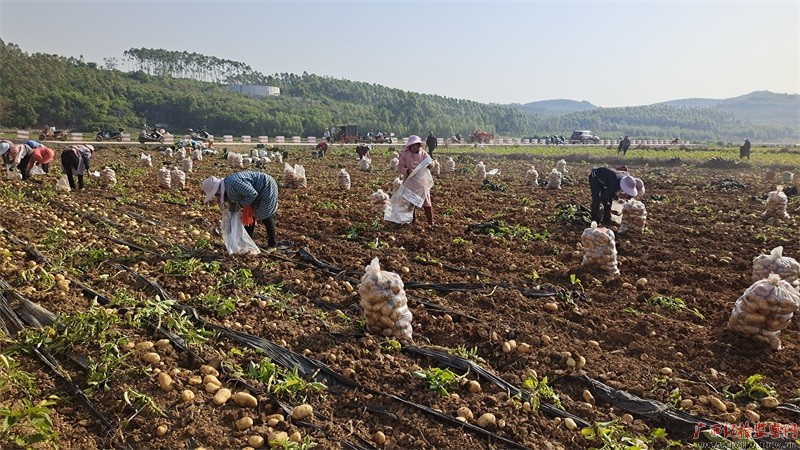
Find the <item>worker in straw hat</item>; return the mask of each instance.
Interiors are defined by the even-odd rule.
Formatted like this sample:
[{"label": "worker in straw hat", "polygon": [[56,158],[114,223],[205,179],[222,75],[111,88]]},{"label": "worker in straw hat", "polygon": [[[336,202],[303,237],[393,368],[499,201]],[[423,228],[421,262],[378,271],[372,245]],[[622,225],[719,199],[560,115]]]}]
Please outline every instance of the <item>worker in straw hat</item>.
[{"label": "worker in straw hat", "polygon": [[219,195],[220,208],[224,208],[224,202],[227,201],[231,212],[241,211],[242,222],[248,234],[252,239],[255,228],[255,222],[260,221],[266,226],[269,247],[276,247],[276,232],[273,217],[277,210],[278,204],[278,185],[273,177],[261,172],[247,170],[235,173],[221,179],[213,176],[206,178],[202,183],[202,188],[205,194],[204,202],[208,202]]},{"label": "worker in straw hat", "polygon": [[[627,166],[621,166],[616,169],[612,169],[604,167],[599,167],[591,170],[589,177],[589,182],[592,200],[591,205],[591,212],[592,220],[598,223],[609,223],[611,220],[611,203],[616,197],[625,200],[640,197],[644,195],[645,190],[643,181],[630,175],[627,170]],[[600,206],[603,205],[603,216],[600,215]]]},{"label": "worker in straw hat", "polygon": [[[400,155],[397,170],[401,175],[405,184],[409,177],[419,164],[430,156],[422,149],[423,142],[419,136],[415,135],[411,135],[404,146],[403,151]],[[422,186],[422,191],[420,196],[424,199],[423,204],[423,208],[428,224],[432,226],[433,224],[432,206],[430,194],[430,186]],[[434,165],[430,164],[427,168],[420,169],[423,170],[428,170]]]}]

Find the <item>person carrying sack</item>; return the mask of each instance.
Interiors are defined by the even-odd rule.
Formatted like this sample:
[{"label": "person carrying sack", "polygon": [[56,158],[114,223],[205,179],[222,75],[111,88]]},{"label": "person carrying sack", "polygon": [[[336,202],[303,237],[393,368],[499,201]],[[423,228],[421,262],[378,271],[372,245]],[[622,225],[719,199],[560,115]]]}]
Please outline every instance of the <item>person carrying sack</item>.
[{"label": "person carrying sack", "polygon": [[265,173],[248,170],[229,175],[222,179],[212,176],[205,179],[202,183],[206,203],[219,196],[220,200],[220,208],[223,209],[225,200],[229,203],[229,209],[231,213],[241,212],[242,222],[248,235],[252,238],[254,234],[256,221],[260,221],[266,227],[269,247],[273,248],[277,246],[276,239],[276,231],[273,218],[278,206],[278,185],[273,177]]},{"label": "person carrying sack", "polygon": [[[397,170],[401,175],[406,184],[409,177],[419,164],[430,157],[425,151],[421,149],[423,143],[420,137],[416,135],[411,135],[408,139],[399,158],[399,162],[397,166]],[[432,206],[429,187],[424,190],[422,197],[424,198],[423,205],[423,209],[429,226],[433,226]],[[427,167],[421,170],[430,170],[431,164]]]}]

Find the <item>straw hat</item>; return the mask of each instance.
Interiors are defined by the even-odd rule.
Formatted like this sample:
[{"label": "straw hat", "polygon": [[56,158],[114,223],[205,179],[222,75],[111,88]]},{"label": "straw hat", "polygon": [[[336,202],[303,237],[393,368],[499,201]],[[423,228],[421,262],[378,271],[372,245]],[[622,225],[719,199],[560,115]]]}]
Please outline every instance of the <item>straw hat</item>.
[{"label": "straw hat", "polygon": [[204,203],[210,202],[219,191],[221,185],[222,179],[212,176],[208,176],[202,183],[202,188],[205,194]]},{"label": "straw hat", "polygon": [[409,148],[411,146],[415,144],[423,144],[423,142],[419,136],[415,135],[410,135],[406,143],[403,148],[405,150]]}]

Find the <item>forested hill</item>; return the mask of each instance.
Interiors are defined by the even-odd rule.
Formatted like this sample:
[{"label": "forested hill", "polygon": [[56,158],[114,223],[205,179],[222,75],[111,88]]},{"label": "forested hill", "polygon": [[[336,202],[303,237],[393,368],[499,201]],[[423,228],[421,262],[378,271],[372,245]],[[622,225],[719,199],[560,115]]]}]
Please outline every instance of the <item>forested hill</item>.
[{"label": "forested hill", "polygon": [[[441,137],[482,129],[507,138],[535,135],[568,134],[575,129],[590,129],[605,139],[627,134],[641,138],[680,138],[698,140],[737,140],[746,135],[758,140],[800,142],[796,126],[752,125],[735,118],[733,114],[707,109],[660,106],[623,108],[599,108],[551,117],[528,113],[512,107],[410,92],[378,85],[307,74],[284,74],[264,75],[241,63],[193,54],[160,50],[132,49],[124,53],[128,62],[135,65],[133,72],[117,71],[118,60],[110,58],[102,65],[57,55],[26,53],[16,45],[0,42],[0,126],[10,128],[34,128],[45,124],[77,131],[95,132],[101,128],[123,126],[133,133],[144,124],[163,123],[176,134],[188,128],[206,126],[213,134],[285,135],[319,135],[334,124],[356,123],[361,131],[388,131],[399,135],[426,134],[429,129]],[[267,84],[281,88],[281,95],[264,99],[249,98],[226,90],[226,83]]]},{"label": "forested hill", "polygon": [[765,91],[757,91],[742,96],[725,99],[690,99],[676,100],[660,103],[667,105],[711,108],[728,113],[741,120],[749,121],[755,124],[780,125],[789,125],[796,128],[800,122],[800,94],[781,94]]}]

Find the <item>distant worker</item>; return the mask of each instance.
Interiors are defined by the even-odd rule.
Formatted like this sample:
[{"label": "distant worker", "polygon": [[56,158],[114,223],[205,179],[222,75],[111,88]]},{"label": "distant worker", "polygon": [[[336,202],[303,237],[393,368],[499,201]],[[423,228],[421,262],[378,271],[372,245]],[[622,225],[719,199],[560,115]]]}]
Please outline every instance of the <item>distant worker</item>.
[{"label": "distant worker", "polygon": [[433,156],[434,151],[437,147],[438,143],[438,141],[436,137],[431,130],[426,140],[427,153],[433,158],[434,154]]},{"label": "distant worker", "polygon": [[745,158],[745,156],[748,160],[750,159],[751,143],[749,139],[750,138],[745,138],[744,144],[740,147],[740,159]]},{"label": "distant worker", "polygon": [[328,149],[328,143],[325,139],[316,145],[316,155],[318,158],[322,158],[326,155],[325,154]]},{"label": "distant worker", "polygon": [[360,144],[356,146],[356,152],[359,160],[360,160],[366,157],[366,158],[370,158],[370,154],[371,148],[369,145],[365,144]]},{"label": "distant worker", "polygon": [[618,154],[621,153],[625,156],[630,146],[630,141],[627,135],[626,134],[620,142],[618,148]]}]

